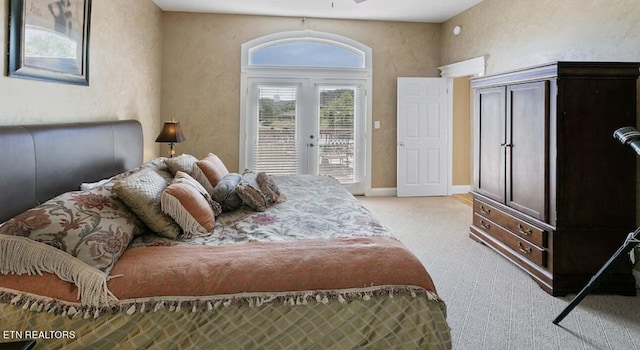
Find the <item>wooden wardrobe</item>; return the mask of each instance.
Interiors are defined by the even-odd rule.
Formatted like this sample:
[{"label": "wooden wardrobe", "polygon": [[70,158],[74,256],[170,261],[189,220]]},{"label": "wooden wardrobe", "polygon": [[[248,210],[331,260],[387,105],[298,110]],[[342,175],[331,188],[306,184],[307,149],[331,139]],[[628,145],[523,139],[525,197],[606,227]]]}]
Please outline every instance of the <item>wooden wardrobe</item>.
[{"label": "wooden wardrobe", "polygon": [[[578,292],[620,246],[636,225],[636,155],[630,147],[623,145],[613,138],[613,132],[620,127],[636,125],[637,81],[640,71],[640,63],[586,62],[558,62],[526,69],[473,79],[474,99],[474,136],[473,223],[470,229],[470,237],[483,243],[523,269],[546,291],[554,296]],[[636,289],[630,261],[621,262],[597,291],[635,296]]]}]

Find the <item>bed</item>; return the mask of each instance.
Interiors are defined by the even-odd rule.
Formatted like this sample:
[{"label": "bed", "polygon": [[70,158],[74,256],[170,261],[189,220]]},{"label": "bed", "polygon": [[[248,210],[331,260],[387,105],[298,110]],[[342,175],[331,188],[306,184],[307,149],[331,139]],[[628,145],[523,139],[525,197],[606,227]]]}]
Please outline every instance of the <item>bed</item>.
[{"label": "bed", "polygon": [[[264,176],[263,208],[243,196],[240,207],[229,209],[220,204],[211,228],[202,230],[181,227],[184,218],[175,216],[175,222],[160,226],[158,218],[148,222],[138,212],[158,203],[135,208],[126,203],[123,188],[129,179],[136,178],[134,190],[154,172],[175,174],[174,179],[164,179],[172,186],[181,176],[166,164],[175,164],[163,157],[142,164],[142,127],[136,120],[106,122],[0,127],[0,144],[5,160],[0,176],[0,191],[3,195],[0,218],[0,343],[35,338],[37,349],[386,349],[451,349],[450,330],[446,322],[446,308],[424,266],[391,233],[333,178],[314,176]],[[176,223],[180,228],[178,237],[164,231]],[[79,236],[72,250],[67,238]],[[240,180],[256,175],[248,171]]]}]

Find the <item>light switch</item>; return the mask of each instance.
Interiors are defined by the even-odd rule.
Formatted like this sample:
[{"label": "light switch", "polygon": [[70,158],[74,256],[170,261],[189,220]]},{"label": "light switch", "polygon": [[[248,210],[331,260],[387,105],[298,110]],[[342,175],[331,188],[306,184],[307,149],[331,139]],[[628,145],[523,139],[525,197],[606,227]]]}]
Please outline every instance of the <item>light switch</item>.
[{"label": "light switch", "polygon": [[379,129],[380,127],[380,121],[374,121],[374,127],[375,129]]}]

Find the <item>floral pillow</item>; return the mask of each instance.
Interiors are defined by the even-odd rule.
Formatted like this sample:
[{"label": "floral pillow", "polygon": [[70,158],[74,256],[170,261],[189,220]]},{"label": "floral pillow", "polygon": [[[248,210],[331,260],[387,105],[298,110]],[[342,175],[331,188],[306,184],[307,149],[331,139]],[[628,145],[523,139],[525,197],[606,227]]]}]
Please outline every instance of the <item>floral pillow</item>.
[{"label": "floral pillow", "polygon": [[[85,191],[79,191],[67,192],[12,218],[0,227],[0,234],[22,237],[57,248],[77,258],[87,264],[108,274],[135,235],[144,230],[145,226],[110,190],[110,186],[104,186]],[[0,251],[3,244],[9,244],[7,240],[3,240],[0,236]],[[37,246],[28,249],[38,249]]]}]

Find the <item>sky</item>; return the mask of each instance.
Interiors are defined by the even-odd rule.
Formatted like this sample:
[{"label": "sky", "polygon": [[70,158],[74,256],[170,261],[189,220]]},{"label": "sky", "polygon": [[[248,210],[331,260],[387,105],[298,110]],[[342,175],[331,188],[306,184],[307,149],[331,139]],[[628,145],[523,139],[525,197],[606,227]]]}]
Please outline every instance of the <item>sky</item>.
[{"label": "sky", "polygon": [[363,64],[362,61],[362,56],[352,51],[332,45],[323,43],[305,41],[307,42],[290,42],[270,46],[254,51],[251,57],[251,64],[258,65],[295,66],[318,67],[332,67],[361,68]]}]

